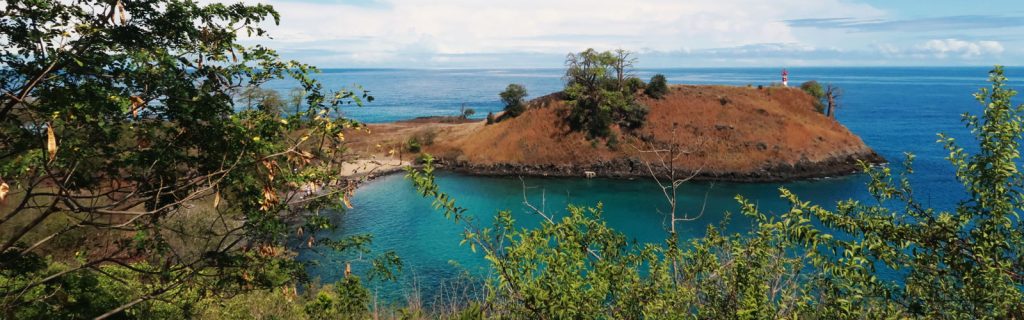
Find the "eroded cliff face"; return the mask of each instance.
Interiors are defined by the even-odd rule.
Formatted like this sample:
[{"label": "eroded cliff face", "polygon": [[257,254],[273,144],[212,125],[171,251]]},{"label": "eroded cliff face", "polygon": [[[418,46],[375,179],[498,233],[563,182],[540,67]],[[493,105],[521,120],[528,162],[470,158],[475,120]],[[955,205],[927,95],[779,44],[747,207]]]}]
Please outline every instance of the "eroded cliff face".
[{"label": "eroded cliff face", "polygon": [[[479,122],[461,124],[421,121],[376,125],[370,129],[383,131],[383,136],[360,142],[365,145],[385,143],[400,146],[412,136],[429,137],[431,143],[423,145],[422,150],[435,156],[440,164],[449,169],[476,174],[499,175],[582,176],[588,171],[604,177],[649,177],[652,170],[661,176],[671,169],[679,176],[691,176],[703,180],[738,181],[782,181],[843,175],[860,171],[859,161],[875,164],[885,161],[845,127],[815,110],[813,97],[796,88],[758,88],[718,86],[673,86],[669,95],[660,100],[641,98],[641,102],[650,108],[646,124],[639,130],[627,133],[614,128],[617,141],[589,140],[581,133],[571,132],[562,120],[568,109],[557,93],[530,101],[527,112],[518,117],[490,125]],[[676,151],[672,161],[662,163],[668,149]],[[660,157],[651,150],[661,150]]]}]

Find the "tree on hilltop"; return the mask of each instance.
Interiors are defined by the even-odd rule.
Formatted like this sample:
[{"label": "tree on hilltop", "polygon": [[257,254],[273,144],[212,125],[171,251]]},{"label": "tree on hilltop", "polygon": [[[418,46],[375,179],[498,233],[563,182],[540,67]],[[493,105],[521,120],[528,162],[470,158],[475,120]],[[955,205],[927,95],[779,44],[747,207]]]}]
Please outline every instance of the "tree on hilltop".
[{"label": "tree on hilltop", "polygon": [[519,84],[509,84],[504,91],[498,94],[505,105],[504,110],[505,112],[502,116],[502,118],[509,117],[516,117],[526,111],[525,98],[529,95],[525,87]]},{"label": "tree on hilltop", "polygon": [[586,132],[589,138],[607,137],[611,132],[610,126],[616,124],[626,129],[635,129],[641,127],[646,120],[647,108],[636,101],[635,94],[628,84],[629,79],[633,77],[632,70],[635,60],[628,51],[621,50],[601,52],[591,49],[582,52],[569,54],[566,59],[565,87],[564,92],[570,108],[567,120],[572,130]]}]

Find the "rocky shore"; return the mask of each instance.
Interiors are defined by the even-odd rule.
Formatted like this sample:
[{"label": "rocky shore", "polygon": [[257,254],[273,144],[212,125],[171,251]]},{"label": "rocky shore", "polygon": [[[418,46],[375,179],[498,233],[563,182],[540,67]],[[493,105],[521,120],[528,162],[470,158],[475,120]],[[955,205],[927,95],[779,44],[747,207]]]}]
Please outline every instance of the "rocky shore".
[{"label": "rocky shore", "polygon": [[[886,160],[872,151],[861,154],[852,154],[818,162],[804,161],[793,164],[773,164],[754,171],[744,172],[733,172],[691,171],[681,170],[676,172],[676,178],[693,176],[692,181],[738,182],[743,183],[776,182],[785,182],[843,176],[862,172],[861,162],[871,165],[885,164]],[[543,164],[536,165],[508,163],[490,164],[475,164],[465,161],[454,161],[441,158],[437,162],[437,166],[442,169],[465,174],[489,176],[527,176],[550,177],[586,177],[588,172],[592,172],[596,177],[617,178],[621,179],[650,178],[651,174],[643,160],[634,158],[598,162],[591,165],[565,165]],[[669,172],[655,168],[655,173],[662,177],[667,177]]]}]

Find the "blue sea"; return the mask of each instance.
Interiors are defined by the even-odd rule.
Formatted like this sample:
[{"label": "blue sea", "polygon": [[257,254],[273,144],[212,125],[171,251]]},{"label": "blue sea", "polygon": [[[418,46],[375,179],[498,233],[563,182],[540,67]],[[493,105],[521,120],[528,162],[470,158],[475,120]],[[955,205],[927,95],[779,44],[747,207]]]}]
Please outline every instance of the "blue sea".
[{"label": "blue sea", "polygon": [[[938,133],[945,133],[959,140],[967,150],[976,150],[976,144],[960,121],[962,113],[978,113],[983,108],[971,95],[986,85],[988,67],[886,68],[789,68],[791,87],[808,80],[835,84],[844,90],[837,119],[886,159],[898,164],[907,152],[917,155],[911,180],[920,201],[935,208],[951,209],[963,198],[963,187],[955,180],[944,149],[936,142]],[[370,282],[371,289],[383,301],[402,301],[412,292],[418,292],[427,304],[462,273],[479,274],[486,271],[485,260],[465,246],[459,246],[462,230],[430,207],[430,200],[419,197],[409,182],[399,173],[360,186],[352,202],[355,208],[342,213],[339,230],[320,236],[335,237],[357,234],[372,234],[375,253],[393,249],[406,264],[398,282],[390,283]],[[562,69],[483,69],[465,70],[329,69],[316,76],[329,88],[363,86],[376,98],[374,102],[347,110],[345,116],[369,123],[387,122],[424,116],[457,115],[463,106],[475,109],[479,118],[502,107],[497,94],[509,83],[523,84],[534,98],[559,90],[562,86]],[[668,206],[653,180],[564,179],[476,177],[442,172],[438,181],[442,188],[485,223],[497,210],[510,209],[523,227],[537,226],[538,218],[528,212],[523,204],[524,184],[529,201],[555,215],[563,214],[566,204],[604,205],[604,217],[611,226],[639,242],[656,242],[665,240],[665,217],[657,212]],[[742,195],[772,213],[788,208],[778,196],[778,188],[787,187],[802,198],[833,209],[837,200],[852,199],[874,203],[866,190],[864,174],[845,177],[780,184],[693,183],[685,185],[681,194],[682,212],[699,218],[681,225],[683,238],[702,237],[708,225],[720,225],[728,214],[727,232],[742,232],[749,229],[751,221],[739,215],[735,195]],[[780,69],[773,68],[640,69],[636,74],[644,80],[657,73],[664,74],[672,84],[766,85],[780,81]],[[320,249],[300,250],[300,259],[311,263],[309,273],[325,284],[340,279],[346,261],[352,261],[355,272],[367,270],[369,256],[340,255]],[[1012,88],[1023,89],[1024,68],[1006,68]],[[282,91],[290,90],[295,83],[276,81],[269,86]],[[707,205],[700,214],[706,197]]]}]

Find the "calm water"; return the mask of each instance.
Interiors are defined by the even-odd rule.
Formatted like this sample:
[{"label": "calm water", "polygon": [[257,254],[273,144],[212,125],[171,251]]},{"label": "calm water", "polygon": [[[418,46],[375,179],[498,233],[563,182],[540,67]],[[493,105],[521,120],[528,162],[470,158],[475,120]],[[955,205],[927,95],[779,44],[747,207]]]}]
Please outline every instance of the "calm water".
[{"label": "calm water", "polygon": [[[961,113],[981,110],[971,95],[985,84],[988,68],[791,68],[791,85],[810,80],[834,83],[845,90],[838,119],[888,160],[901,161],[904,151],[916,154],[914,182],[920,200],[935,207],[950,208],[959,200],[963,189],[952,177],[952,171],[944,159],[947,153],[936,142],[936,132],[946,133],[966,143],[970,137],[959,121]],[[402,175],[392,175],[361,186],[352,202],[356,208],[345,213],[335,237],[367,233],[374,235],[374,250],[395,250],[407,266],[399,284],[373,284],[384,300],[400,299],[414,282],[428,303],[440,284],[464,271],[479,272],[485,261],[466,247],[459,247],[460,229],[431,208],[429,200],[420,198]],[[327,70],[318,77],[330,87],[362,85],[378,99],[364,108],[351,108],[347,116],[366,122],[386,122],[421,116],[457,114],[462,105],[476,109],[479,118],[502,107],[497,95],[508,83],[523,83],[534,97],[559,90],[562,86],[559,69],[519,69],[511,70]],[[655,183],[645,180],[526,179],[474,177],[452,174],[439,175],[439,185],[473,213],[485,220],[499,209],[511,209],[523,226],[536,226],[537,218],[527,213],[522,203],[524,181],[530,201],[540,207],[543,197],[547,211],[561,213],[567,203],[590,205],[603,202],[608,224],[640,242],[664,240],[664,217],[657,212],[666,205]],[[771,212],[786,209],[776,190],[783,185],[803,198],[832,208],[837,200],[852,199],[871,201],[866,192],[864,175],[784,184],[716,184],[696,183],[685,186],[682,211],[697,215],[706,193],[708,204],[701,219],[681,225],[684,237],[701,236],[708,224],[720,224],[726,211],[737,212],[734,195],[743,195]],[[655,73],[664,73],[672,83],[754,85],[778,81],[778,69],[662,69],[637,72],[645,80]],[[308,271],[326,283],[338,280],[344,267],[338,262],[360,258],[308,250],[300,252],[300,259],[319,262]],[[739,232],[747,229],[750,221],[734,213],[727,230]],[[1010,79],[1024,79],[1024,68],[1007,68]],[[276,89],[288,90],[293,84],[282,81],[271,84]],[[354,269],[363,269],[367,263],[355,262]],[[1020,90],[1023,82],[1011,81],[1011,85]]]}]

